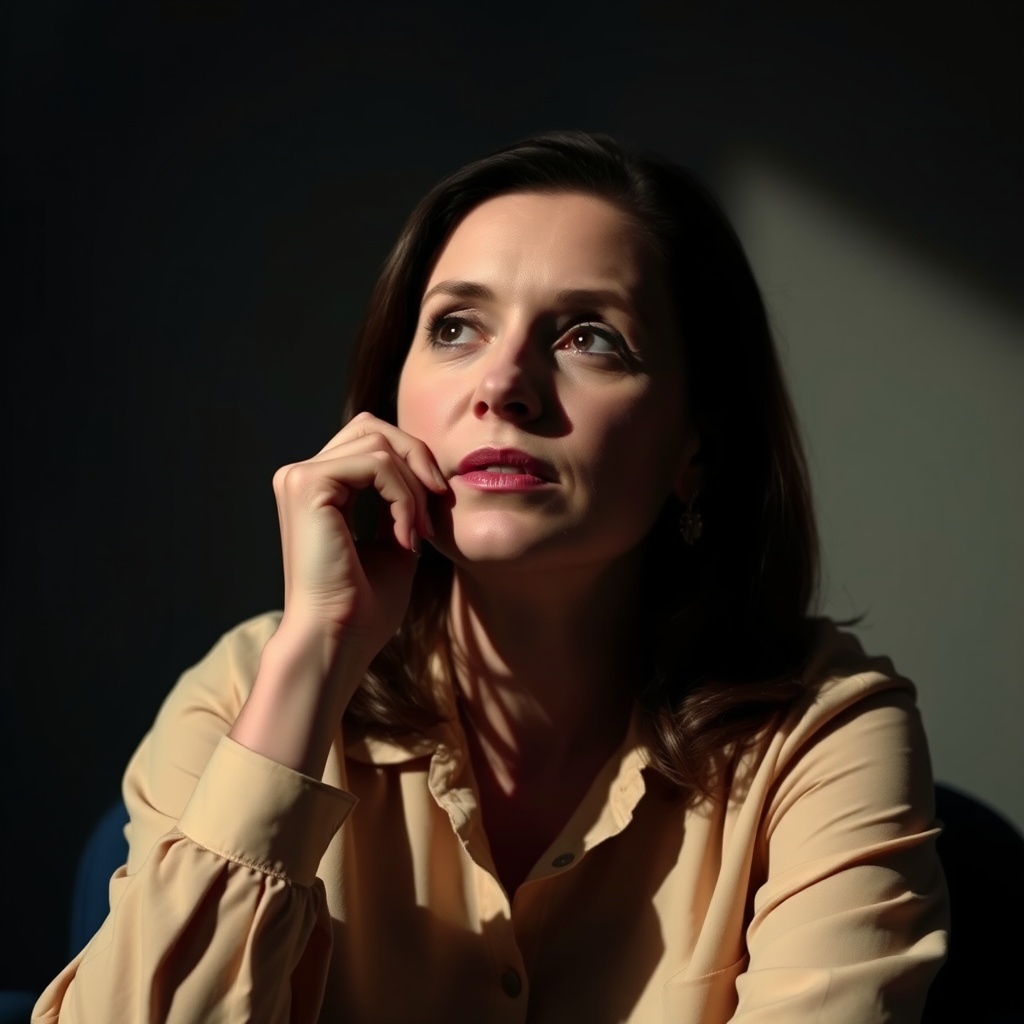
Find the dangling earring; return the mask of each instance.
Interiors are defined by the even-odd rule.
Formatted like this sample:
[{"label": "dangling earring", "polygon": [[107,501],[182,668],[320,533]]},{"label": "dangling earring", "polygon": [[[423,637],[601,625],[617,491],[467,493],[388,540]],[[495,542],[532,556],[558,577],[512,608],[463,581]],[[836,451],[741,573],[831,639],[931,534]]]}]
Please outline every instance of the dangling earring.
[{"label": "dangling earring", "polygon": [[701,514],[696,508],[697,492],[695,492],[680,514],[678,522],[678,530],[686,546],[692,546],[701,536],[703,526]]}]

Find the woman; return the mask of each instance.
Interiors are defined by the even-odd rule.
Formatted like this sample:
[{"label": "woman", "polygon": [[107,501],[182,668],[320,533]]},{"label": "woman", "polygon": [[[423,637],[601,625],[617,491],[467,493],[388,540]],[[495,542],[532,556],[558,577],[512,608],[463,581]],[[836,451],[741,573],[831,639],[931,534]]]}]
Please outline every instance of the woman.
[{"label": "woman", "polygon": [[934,844],[929,763],[911,686],[828,623],[807,617],[816,571],[815,533],[802,455],[759,295],[738,242],[714,203],[684,172],[656,160],[634,160],[607,139],[572,132],[528,139],[471,164],[442,181],[415,211],[384,267],[357,345],[344,428],[314,457],[276,472],[285,575],[284,612],[241,624],[177,684],[126,773],[130,859],[111,881],[111,916],[87,948],[45,992],[35,1012],[42,1021],[838,1021],[915,1020],[944,951],[947,906]]}]

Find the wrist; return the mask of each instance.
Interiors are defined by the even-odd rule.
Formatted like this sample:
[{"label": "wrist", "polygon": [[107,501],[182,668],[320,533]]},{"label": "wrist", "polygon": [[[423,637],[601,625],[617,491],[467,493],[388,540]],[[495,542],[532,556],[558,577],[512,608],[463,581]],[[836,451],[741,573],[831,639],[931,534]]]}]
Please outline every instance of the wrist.
[{"label": "wrist", "polygon": [[276,631],[266,644],[261,660],[261,671],[265,660],[269,666],[274,666],[286,678],[320,679],[326,685],[335,689],[354,689],[361,681],[374,655],[363,652],[364,645],[355,631],[295,614],[290,614],[286,610]]},{"label": "wrist", "polygon": [[366,665],[344,638],[294,621],[286,624],[283,618],[278,630],[265,645],[252,689],[230,732],[233,739],[260,754],[314,778],[321,778],[328,751],[337,733],[344,710],[363,677]]}]

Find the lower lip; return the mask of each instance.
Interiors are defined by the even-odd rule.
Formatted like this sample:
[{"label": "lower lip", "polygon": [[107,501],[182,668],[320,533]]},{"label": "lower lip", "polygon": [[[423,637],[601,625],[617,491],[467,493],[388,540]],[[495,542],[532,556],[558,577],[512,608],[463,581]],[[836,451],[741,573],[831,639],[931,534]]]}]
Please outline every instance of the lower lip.
[{"label": "lower lip", "polygon": [[551,482],[527,473],[500,473],[477,470],[458,475],[454,478],[473,488],[491,491],[521,491],[534,490]]}]

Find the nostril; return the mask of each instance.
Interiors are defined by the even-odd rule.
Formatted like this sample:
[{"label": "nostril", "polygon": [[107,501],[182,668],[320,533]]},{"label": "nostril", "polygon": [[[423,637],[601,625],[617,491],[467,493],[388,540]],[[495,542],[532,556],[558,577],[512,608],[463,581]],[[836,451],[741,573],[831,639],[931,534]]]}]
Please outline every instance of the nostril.
[{"label": "nostril", "polygon": [[505,408],[508,413],[518,416],[525,416],[529,414],[529,409],[526,403],[519,401],[510,401],[505,404]]}]

